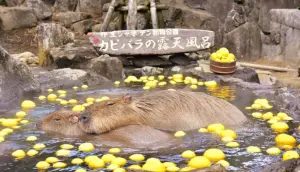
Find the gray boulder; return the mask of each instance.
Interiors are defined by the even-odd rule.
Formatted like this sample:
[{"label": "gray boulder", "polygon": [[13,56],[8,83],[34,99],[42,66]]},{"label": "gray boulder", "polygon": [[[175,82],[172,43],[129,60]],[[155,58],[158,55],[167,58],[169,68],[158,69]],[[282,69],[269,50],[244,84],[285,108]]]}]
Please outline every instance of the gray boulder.
[{"label": "gray boulder", "polygon": [[172,62],[169,61],[161,58],[157,56],[138,56],[133,58],[133,62],[134,66],[139,67],[149,66],[158,67],[168,66],[172,65]]},{"label": "gray boulder", "polygon": [[218,18],[220,21],[224,22],[225,18],[228,13],[232,8],[234,2],[232,1],[234,0],[222,0],[218,1],[208,0],[200,0],[202,1],[196,0],[184,0],[189,7],[191,8],[198,9],[202,9],[210,13],[214,16]]},{"label": "gray boulder", "polygon": [[53,16],[53,20],[58,22],[64,26],[66,27],[70,27],[71,25],[72,24],[86,19],[91,18],[91,15],[87,13],[75,12],[65,12],[63,13],[58,13]]},{"label": "gray boulder", "polygon": [[270,30],[271,34],[268,36],[264,36],[263,48],[262,52],[262,56],[268,59],[276,60],[280,61],[284,61],[292,67],[298,67],[300,60],[299,56],[300,52],[300,40],[298,39],[300,35],[300,25],[298,21],[300,20],[300,10],[294,9],[274,9],[270,11],[271,17]]},{"label": "gray boulder", "polygon": [[49,18],[52,16],[52,11],[50,6],[42,1],[43,0],[26,0],[24,4],[23,5],[33,10],[34,15],[36,16],[37,20],[41,20]]},{"label": "gray boulder", "polygon": [[30,52],[23,52],[25,53],[16,54],[12,54],[11,56],[19,60],[25,64],[31,65],[32,64],[38,64],[38,58],[37,56]]},{"label": "gray boulder", "polygon": [[40,90],[40,86],[38,82],[34,76],[32,72],[28,67],[27,65],[16,59],[11,57],[5,49],[3,49],[0,45],[0,111],[9,109],[11,105],[12,106],[16,107],[16,103],[20,103],[19,100],[23,94],[37,92]]},{"label": "gray boulder", "polygon": [[4,0],[7,5],[7,6],[12,7],[21,5],[25,0]]},{"label": "gray boulder", "polygon": [[259,11],[258,2],[254,0],[244,0],[244,2],[242,3],[235,3],[233,4],[233,8],[228,14],[225,20],[225,32],[229,32],[242,25],[246,23],[247,22],[257,22],[259,18]]},{"label": "gray boulder", "polygon": [[40,80],[42,90],[45,90],[49,88],[57,89],[61,89],[68,88],[75,86],[79,86],[83,84],[87,84],[91,86],[96,85],[103,84],[109,81],[104,77],[100,76],[93,73],[90,73],[83,70],[75,69],[65,68],[63,69],[58,69],[50,71],[48,71],[40,69],[35,72],[36,73],[36,77]]},{"label": "gray boulder", "polygon": [[224,46],[228,48],[237,58],[238,59],[251,60],[255,60],[259,59],[261,54],[262,48],[262,43],[260,35],[260,29],[256,23],[251,22],[251,23],[248,22],[243,25],[237,28],[226,34],[225,33],[224,42]]},{"label": "gray boulder", "polygon": [[72,43],[70,43],[59,47],[51,48],[49,52],[49,55],[54,62],[59,68],[70,67],[74,65],[75,64],[86,61],[90,59],[98,57],[97,56],[97,54],[94,49],[91,45],[85,46],[80,45]]},{"label": "gray boulder", "polygon": [[0,30],[9,30],[21,28],[32,27],[36,25],[37,21],[37,20],[32,10],[32,9],[24,7],[4,7],[0,6],[0,21],[1,25],[0,26]]},{"label": "gray boulder", "polygon": [[83,69],[94,72],[95,73],[102,76],[106,77],[107,79],[114,80],[118,80],[123,78],[124,72],[122,62],[116,57],[111,57],[107,56],[103,55],[105,56],[100,56],[100,57],[89,60],[82,63],[77,63],[79,64],[72,66],[75,68]]},{"label": "gray boulder", "polygon": [[54,6],[54,12],[57,13],[62,12],[75,11],[79,0],[56,0]]},{"label": "gray boulder", "polygon": [[82,35],[92,31],[92,27],[96,24],[96,21],[92,19],[88,19],[86,20],[80,21],[73,24],[72,23],[71,29],[76,33]]},{"label": "gray boulder", "polygon": [[[163,74],[166,71],[162,68],[156,67],[146,66],[142,68],[137,68],[132,70],[134,70],[131,75],[134,74],[138,74],[136,75],[139,76],[155,76]],[[129,74],[130,75],[128,72],[127,75]],[[137,76],[135,75],[133,75],[135,76]]]},{"label": "gray boulder", "polygon": [[110,2],[110,0],[78,0],[78,4],[76,10],[76,11],[80,12],[84,12],[89,13],[100,16],[102,15],[102,9],[104,4]]},{"label": "gray boulder", "polygon": [[267,0],[260,0],[260,4],[259,5],[260,9],[259,16],[259,20],[258,24],[264,33],[270,33],[270,25],[271,17],[270,10],[273,9],[282,9],[291,8],[295,9],[299,4],[300,3],[299,0],[277,0],[273,1]]},{"label": "gray boulder", "polygon": [[62,26],[58,24],[52,23],[45,23],[38,25],[37,29],[38,47],[40,63],[40,65],[45,66],[52,64],[52,62],[50,58],[49,60],[49,53],[51,48],[56,47],[72,42],[74,42],[74,34]]}]

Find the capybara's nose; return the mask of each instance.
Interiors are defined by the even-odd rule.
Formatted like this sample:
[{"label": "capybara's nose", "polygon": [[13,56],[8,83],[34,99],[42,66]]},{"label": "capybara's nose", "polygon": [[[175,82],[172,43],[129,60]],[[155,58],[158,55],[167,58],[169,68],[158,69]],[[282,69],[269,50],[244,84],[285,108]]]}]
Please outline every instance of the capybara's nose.
[{"label": "capybara's nose", "polygon": [[80,121],[84,122],[85,123],[89,121],[90,119],[90,117],[86,115],[81,115],[80,117]]},{"label": "capybara's nose", "polygon": [[37,129],[41,129],[42,125],[42,121],[40,120],[36,122],[36,125],[35,125]]}]

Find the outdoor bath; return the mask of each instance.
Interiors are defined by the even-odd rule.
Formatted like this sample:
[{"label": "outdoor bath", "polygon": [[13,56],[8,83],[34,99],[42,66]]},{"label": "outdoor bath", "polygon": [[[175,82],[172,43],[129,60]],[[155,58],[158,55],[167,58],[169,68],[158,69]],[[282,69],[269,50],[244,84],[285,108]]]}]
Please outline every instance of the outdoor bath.
[{"label": "outdoor bath", "polygon": [[[201,92],[224,99],[235,105],[247,116],[248,120],[243,126],[236,128],[227,128],[236,131],[237,137],[234,141],[238,142],[240,146],[236,148],[225,147],[226,143],[222,142],[220,136],[214,133],[202,133],[197,130],[186,132],[186,136],[179,138],[181,142],[173,143],[171,147],[163,148],[156,147],[156,146],[145,148],[135,148],[118,144],[111,144],[121,149],[121,153],[116,153],[115,156],[126,158],[127,162],[124,168],[128,168],[131,165],[136,164],[143,165],[144,161],[138,163],[128,159],[131,154],[140,154],[144,155],[146,159],[151,158],[157,158],[163,162],[173,162],[180,168],[187,167],[187,159],[182,158],[181,154],[187,150],[195,151],[197,156],[201,156],[208,148],[216,148],[222,150],[226,156],[225,160],[231,164],[226,170],[231,171],[248,170],[255,171],[259,171],[263,168],[275,162],[281,161],[283,155],[269,155],[265,152],[268,148],[276,146],[275,138],[276,134],[265,120],[253,118],[251,114],[258,110],[246,110],[245,108],[251,106],[256,99],[265,97],[255,96],[251,91],[232,84],[225,84],[215,86],[200,86],[192,91]],[[2,171],[30,171],[35,168],[36,164],[41,161],[45,161],[49,157],[58,157],[59,161],[67,164],[67,167],[58,169],[50,168],[46,171],[74,171],[80,167],[92,170],[84,163],[81,165],[75,165],[70,162],[75,158],[79,158],[83,159],[91,155],[95,155],[101,157],[109,151],[112,146],[107,141],[95,140],[88,138],[76,138],[42,131],[36,128],[35,123],[44,116],[63,107],[59,101],[50,102],[46,100],[39,100],[39,95],[36,95],[23,98],[32,100],[37,104],[34,109],[26,111],[29,114],[22,119],[30,121],[26,124],[20,124],[21,129],[15,129],[12,133],[5,137],[5,141],[1,143],[0,147],[1,151],[1,167]],[[106,96],[112,98],[121,96],[128,93],[133,96],[140,96],[145,93],[150,94],[159,90],[166,89],[187,89],[185,85],[181,84],[173,86],[159,87],[149,91],[143,91],[141,83],[128,84],[121,82],[121,85],[107,84],[101,87],[91,87],[83,89],[78,85],[78,90],[68,89],[65,100],[76,99],[80,105],[85,102],[88,97],[99,98]],[[32,157],[28,156],[17,160],[11,155],[13,151],[20,149],[26,152],[30,150],[36,143],[41,143],[45,145],[43,149],[38,151],[38,154]],[[289,129],[287,133],[293,135],[298,141],[299,137],[298,130],[299,118],[294,118],[295,120],[287,122]],[[63,144],[68,144],[75,145],[68,156],[56,156],[55,154]],[[95,148],[92,152],[83,152],[78,150],[79,145],[86,142],[90,142],[94,144]],[[21,110],[20,105],[16,105],[16,108],[6,113],[2,114],[3,118],[15,118],[15,113]],[[250,146],[256,146],[261,149],[261,153],[248,153],[246,149]],[[275,106],[270,110],[258,111],[261,112],[271,112],[275,115],[284,109]],[[28,136],[36,136],[38,140],[31,142],[25,141]],[[59,97],[58,89],[51,92],[44,91],[42,95],[57,94]],[[272,96],[269,100],[272,106]],[[73,107],[71,105],[67,105],[69,109]],[[174,131],[169,134],[174,134]]]}]

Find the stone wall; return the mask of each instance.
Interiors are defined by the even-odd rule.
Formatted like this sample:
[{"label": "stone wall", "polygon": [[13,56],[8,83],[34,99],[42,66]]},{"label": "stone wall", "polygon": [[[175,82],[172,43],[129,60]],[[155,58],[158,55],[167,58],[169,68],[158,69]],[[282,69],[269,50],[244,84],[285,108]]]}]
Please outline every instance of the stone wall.
[{"label": "stone wall", "polygon": [[[297,37],[297,31],[287,28],[296,28],[292,26],[288,25],[284,28],[285,23],[281,23],[272,18],[273,13],[269,13],[271,9],[279,8],[284,9],[295,9],[300,6],[300,0],[160,0],[160,3],[165,4],[170,7],[169,10],[163,11],[163,16],[166,27],[171,28],[178,27],[182,28],[205,29],[214,31],[216,35],[215,49],[225,46],[236,55],[239,60],[253,61],[266,56],[277,60],[288,60],[292,62],[295,57],[300,57],[294,50],[297,46],[294,40],[288,40],[293,44],[286,44],[283,40]],[[53,21],[61,24],[79,34],[84,34],[90,31],[99,31],[104,17],[102,9],[111,0],[1,0],[0,3],[10,7],[0,7],[0,30],[9,30],[24,27],[32,27],[41,20],[49,19],[51,17]],[[138,13],[138,29],[147,29],[151,28],[150,13]],[[114,30],[118,21],[115,17],[110,24],[110,30]],[[13,21],[9,16],[19,16],[23,16],[22,23],[17,20]],[[286,31],[291,35],[286,38],[282,34]],[[139,2],[144,2],[144,0],[140,0]],[[281,43],[278,39],[282,39]],[[281,46],[290,47],[285,48]],[[291,59],[284,57],[290,57]]]},{"label": "stone wall", "polygon": [[290,64],[296,68],[300,63],[300,10],[294,9],[295,10],[289,9],[272,9],[270,12],[271,16],[270,29],[270,35],[263,35],[264,40],[263,43],[262,56],[266,58],[275,60],[284,61]]}]

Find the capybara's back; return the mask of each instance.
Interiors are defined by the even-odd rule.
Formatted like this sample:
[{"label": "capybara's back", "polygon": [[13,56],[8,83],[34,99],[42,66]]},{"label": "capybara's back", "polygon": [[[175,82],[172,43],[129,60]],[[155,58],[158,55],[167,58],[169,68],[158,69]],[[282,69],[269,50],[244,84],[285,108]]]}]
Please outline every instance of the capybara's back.
[{"label": "capybara's back", "polygon": [[131,104],[133,109],[137,113],[141,123],[145,125],[151,126],[159,129],[171,131],[184,130],[191,130],[206,126],[213,123],[221,123],[228,126],[232,126],[241,124],[246,121],[245,115],[238,109],[233,105],[226,101],[212,96],[207,95],[203,93],[186,91],[176,90],[178,91],[170,91],[166,90],[164,91],[160,91],[143,96],[135,99]]}]

